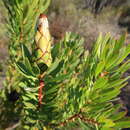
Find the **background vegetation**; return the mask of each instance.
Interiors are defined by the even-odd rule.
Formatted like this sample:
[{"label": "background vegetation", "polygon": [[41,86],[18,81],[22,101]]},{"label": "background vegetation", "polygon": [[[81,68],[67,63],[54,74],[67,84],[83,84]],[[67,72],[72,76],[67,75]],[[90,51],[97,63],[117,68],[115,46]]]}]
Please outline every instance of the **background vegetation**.
[{"label": "background vegetation", "polygon": [[[55,42],[59,41],[64,35],[66,31],[72,31],[78,33],[86,39],[85,42],[85,47],[91,49],[92,43],[96,38],[101,31],[104,34],[108,32],[110,32],[114,37],[119,38],[119,36],[123,33],[127,32],[128,34],[127,40],[126,44],[129,43],[130,36],[129,35],[130,27],[129,22],[130,24],[130,16],[129,12],[130,8],[129,4],[129,0],[124,1],[118,0],[114,2],[105,0],[105,2],[97,4],[94,2],[87,0],[76,0],[78,1],[70,0],[63,0],[65,1],[57,0],[53,0],[49,9],[48,15],[49,17],[51,33],[53,35]],[[8,55],[7,50],[8,42],[6,29],[4,25],[5,21],[5,15],[7,17],[6,11],[1,1],[0,2],[0,28],[1,26],[0,33],[0,63],[0,70],[1,80],[0,85],[2,88],[2,82],[4,78],[5,74],[7,55]],[[128,109],[128,111],[130,107],[129,100],[130,95],[128,94],[130,90],[129,84],[124,90],[123,88],[121,96],[122,100],[119,101],[124,104],[124,108],[122,109]],[[128,72],[124,75],[129,75],[129,70]]]}]

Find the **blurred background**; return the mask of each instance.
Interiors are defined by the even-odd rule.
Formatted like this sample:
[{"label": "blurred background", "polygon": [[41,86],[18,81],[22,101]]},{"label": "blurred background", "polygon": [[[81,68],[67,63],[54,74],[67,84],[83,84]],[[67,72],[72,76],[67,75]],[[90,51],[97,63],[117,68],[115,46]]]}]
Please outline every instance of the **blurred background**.
[{"label": "blurred background", "polygon": [[8,43],[9,45],[8,40],[8,35],[6,29],[6,23],[5,25],[6,21],[7,13],[6,9],[5,9],[3,4],[1,0],[0,1],[0,89],[3,85],[3,81],[5,76],[6,67],[6,63],[8,56]]},{"label": "blurred background", "polygon": [[[53,36],[56,40],[57,40],[62,37],[65,31],[70,31],[75,32],[79,34],[84,37],[85,37],[86,41],[86,46],[89,48],[93,42],[99,34],[101,32],[104,34],[110,32],[113,37],[118,38],[121,34],[126,32],[129,33],[130,31],[130,0],[63,0],[65,1],[59,0],[53,0],[51,5],[49,9],[49,17],[51,26],[50,29]],[[130,36],[129,34],[127,38],[128,42],[130,41]]]},{"label": "blurred background", "polygon": [[[99,34],[100,33],[101,33],[105,34],[109,32],[112,36],[113,37],[117,39],[119,38],[121,34],[127,33],[127,35],[126,44],[130,44],[130,0],[52,0],[51,4],[47,13],[50,25],[50,30],[56,44],[64,35],[66,31],[69,31],[74,32],[79,34],[83,37],[85,38],[85,48],[90,50],[93,43]],[[7,12],[3,5],[1,0],[0,1],[0,89],[3,85],[3,81],[5,77],[6,68],[6,64],[8,57],[8,48],[9,42],[8,37],[8,33],[6,29],[6,17],[8,17]],[[121,98],[120,103],[124,104],[124,109],[128,109],[128,115],[130,115],[130,81],[128,81],[129,83],[125,88],[124,87],[120,96]],[[130,70],[125,74],[126,75],[130,75]]]}]

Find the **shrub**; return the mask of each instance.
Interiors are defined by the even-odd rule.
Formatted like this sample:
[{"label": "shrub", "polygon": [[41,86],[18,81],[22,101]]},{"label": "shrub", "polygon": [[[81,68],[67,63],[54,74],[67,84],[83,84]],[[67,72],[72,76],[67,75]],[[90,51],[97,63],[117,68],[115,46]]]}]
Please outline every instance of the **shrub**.
[{"label": "shrub", "polygon": [[[121,105],[113,103],[117,100],[121,90],[127,83],[129,76],[124,79],[122,75],[129,69],[130,65],[129,60],[124,62],[123,61],[130,53],[130,45],[124,45],[125,41],[125,35],[121,36],[119,40],[115,40],[108,34],[105,36],[100,35],[94,44],[93,48],[90,52],[85,50],[83,47],[84,40],[79,35],[68,32],[60,42],[50,47],[52,42],[47,25],[47,18],[42,14],[39,19],[44,21],[38,21],[38,28],[35,34],[34,32],[34,28],[38,14],[42,12],[39,10],[36,15],[34,9],[40,9],[39,6],[41,7],[40,0],[26,1],[16,0],[10,1],[6,0],[4,2],[9,12],[10,24],[11,25],[9,30],[11,43],[9,48],[10,54],[10,73],[13,73],[10,78],[9,82],[5,83],[10,85],[10,81],[13,79],[11,86],[11,91],[19,95],[13,103],[13,110],[18,110],[19,124],[18,129],[63,129],[80,128],[88,130],[104,130],[128,128],[130,127],[130,118],[125,116],[127,111],[120,111]],[[3,105],[10,103],[10,99],[7,95],[9,87],[6,86],[1,92],[1,96],[4,101]],[[23,24],[26,20],[27,24]],[[46,0],[41,2],[47,2]],[[34,34],[35,36],[35,42],[34,39]]]}]

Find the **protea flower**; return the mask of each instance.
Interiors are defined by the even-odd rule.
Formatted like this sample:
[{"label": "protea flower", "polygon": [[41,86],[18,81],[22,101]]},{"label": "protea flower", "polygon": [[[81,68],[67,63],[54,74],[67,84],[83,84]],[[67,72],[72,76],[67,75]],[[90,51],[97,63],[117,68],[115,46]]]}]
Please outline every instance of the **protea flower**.
[{"label": "protea flower", "polygon": [[35,51],[36,60],[34,60],[38,63],[43,63],[47,65],[48,67],[50,66],[52,61],[51,52],[51,42],[52,44],[51,36],[49,31],[49,27],[47,18],[44,14],[40,14],[38,21],[38,25],[37,30],[35,37],[36,48]]}]

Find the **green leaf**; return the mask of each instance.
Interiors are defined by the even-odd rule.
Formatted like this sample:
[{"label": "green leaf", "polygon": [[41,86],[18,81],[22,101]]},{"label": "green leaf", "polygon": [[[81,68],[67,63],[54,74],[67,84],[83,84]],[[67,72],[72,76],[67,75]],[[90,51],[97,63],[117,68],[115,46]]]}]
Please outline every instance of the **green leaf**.
[{"label": "green leaf", "polygon": [[95,44],[94,48],[94,52],[93,52],[95,56],[101,57],[100,56],[101,50],[101,46],[103,38],[102,39],[102,35],[101,32]]},{"label": "green leaf", "polygon": [[115,71],[123,73],[126,72],[129,68],[130,70],[130,60],[127,61],[119,67],[120,68]]},{"label": "green leaf", "polygon": [[105,94],[101,93],[100,95],[102,95],[99,99],[99,96],[96,102],[101,102],[99,103],[105,102],[111,100],[120,94],[120,90],[116,89],[115,90],[106,92]]},{"label": "green leaf", "polygon": [[31,65],[30,62],[26,56],[25,58],[25,64],[28,71],[33,75],[33,70]]},{"label": "green leaf", "polygon": [[114,50],[115,53],[119,51],[118,50],[122,48],[123,44],[125,43],[126,35],[125,34],[121,36],[119,40],[117,40],[115,45]]},{"label": "green leaf", "polygon": [[23,98],[23,99],[27,101],[27,100],[31,100],[32,99],[37,101],[38,99],[35,94],[31,93],[27,92],[29,93],[27,93],[21,97]]},{"label": "green leaf", "polygon": [[81,126],[82,130],[91,130],[91,128],[89,127],[83,122],[79,119],[78,120]]},{"label": "green leaf", "polygon": [[124,112],[115,113],[117,114],[112,114],[112,116],[110,118],[114,121],[118,120],[125,116],[127,113],[126,111],[122,111]]},{"label": "green leaf", "polygon": [[36,76],[40,74],[40,69],[36,63],[34,62],[33,68],[33,72]]},{"label": "green leaf", "polygon": [[119,121],[118,123],[117,121],[114,127],[115,128],[130,128],[130,121]]},{"label": "green leaf", "polygon": [[59,54],[59,53],[61,50],[61,43],[57,43],[57,45],[56,43],[52,49],[52,53],[51,51],[53,59],[55,60],[55,59]]},{"label": "green leaf", "polygon": [[101,59],[104,59],[105,61],[107,50],[108,52],[109,46],[108,48],[110,38],[110,34],[109,33],[107,34],[106,35],[103,40],[102,42],[101,49]]},{"label": "green leaf", "polygon": [[[130,53],[130,45],[127,45],[124,52],[120,57],[118,61],[117,60],[116,65],[120,64]],[[121,53],[121,52],[120,51],[120,53]]]},{"label": "green leaf", "polygon": [[103,130],[113,130],[113,128],[108,127],[104,126],[100,129]]},{"label": "green leaf", "polygon": [[29,102],[24,102],[25,108],[28,109],[26,108],[30,109],[28,108],[32,109],[36,109],[37,106],[36,106]]},{"label": "green leaf", "polygon": [[20,62],[16,62],[18,63],[15,63],[16,69],[24,76],[28,78],[30,78],[36,80],[37,78],[32,75],[28,70],[25,65]]},{"label": "green leaf", "polygon": [[112,120],[108,119],[104,119],[105,124],[104,127],[108,127],[109,128],[114,126],[115,124]]},{"label": "green leaf", "polygon": [[22,47],[22,51],[23,59],[25,59],[27,57],[29,60],[31,57],[31,55],[27,47],[23,44],[21,45]]},{"label": "green leaf", "polygon": [[51,0],[45,0],[43,4],[44,5],[41,10],[41,12],[42,12],[46,11],[49,6],[51,2]]},{"label": "green leaf", "polygon": [[120,85],[130,78],[130,76],[127,77],[123,79],[120,79],[113,81],[112,80],[109,84],[110,87],[114,87],[117,88],[115,87]]},{"label": "green leaf", "polygon": [[100,61],[97,66],[96,69],[95,74],[96,78],[103,70],[105,66],[105,62],[101,61]]},{"label": "green leaf", "polygon": [[108,81],[107,77],[99,77],[101,78],[97,79],[93,86],[94,91],[96,89],[100,89],[98,88],[103,89],[101,88],[105,87],[105,85],[106,85]]},{"label": "green leaf", "polygon": [[56,86],[55,84],[55,86],[50,88],[50,89],[46,91],[46,95],[48,95],[57,91],[59,87],[58,85]]},{"label": "green leaf", "polygon": [[112,54],[107,60],[106,63],[105,68],[108,70],[114,66],[115,66],[115,64],[117,61],[119,56],[117,52],[116,54]]},{"label": "green leaf", "polygon": [[57,58],[56,59],[52,65],[50,66],[48,72],[47,70],[47,74],[49,74],[56,69],[59,64],[61,60]]},{"label": "green leaf", "polygon": [[66,74],[62,74],[56,77],[49,77],[49,75],[46,79],[47,82],[61,82],[68,79],[70,76],[72,72]]}]

